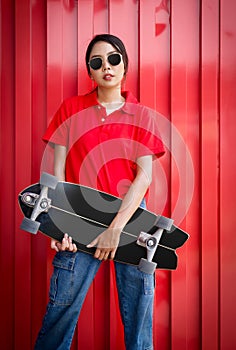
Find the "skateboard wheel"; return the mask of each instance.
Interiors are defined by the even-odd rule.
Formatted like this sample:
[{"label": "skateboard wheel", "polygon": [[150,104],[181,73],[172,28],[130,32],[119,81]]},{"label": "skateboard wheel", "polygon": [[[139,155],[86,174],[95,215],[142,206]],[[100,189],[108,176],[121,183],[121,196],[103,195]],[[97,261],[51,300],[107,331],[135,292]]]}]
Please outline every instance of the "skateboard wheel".
[{"label": "skateboard wheel", "polygon": [[28,218],[24,218],[22,222],[20,227],[21,229],[30,233],[35,234],[38,232],[40,225],[40,223],[36,221],[34,221]]},{"label": "skateboard wheel", "polygon": [[159,228],[161,228],[165,230],[170,231],[173,224],[174,220],[163,216],[160,216],[157,222],[156,226]]},{"label": "skateboard wheel", "polygon": [[55,189],[57,185],[58,181],[57,177],[53,176],[53,175],[46,173],[42,173],[41,177],[40,178],[40,184],[43,186],[45,186],[52,189]]},{"label": "skateboard wheel", "polygon": [[139,266],[140,267],[138,267],[140,271],[145,273],[148,274],[153,274],[155,271],[157,264],[153,262],[151,262],[146,259],[142,258],[140,261]]}]

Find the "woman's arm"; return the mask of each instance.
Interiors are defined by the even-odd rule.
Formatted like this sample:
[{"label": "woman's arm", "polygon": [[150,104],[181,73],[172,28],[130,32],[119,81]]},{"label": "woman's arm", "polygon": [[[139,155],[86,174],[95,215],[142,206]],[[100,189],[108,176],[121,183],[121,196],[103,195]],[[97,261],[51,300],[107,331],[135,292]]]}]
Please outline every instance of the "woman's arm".
[{"label": "woman's arm", "polygon": [[[66,147],[61,145],[55,145],[54,152],[54,175],[57,177],[59,181],[65,181],[65,167],[67,151]],[[72,243],[72,238],[65,234],[62,243],[54,239],[51,240],[51,248],[57,251],[64,251],[66,250],[74,252],[78,251],[76,245]]]},{"label": "woman's arm", "polygon": [[57,177],[59,181],[65,181],[65,167],[67,150],[65,146],[59,145],[55,145],[54,150],[54,175]]},{"label": "woman's arm", "polygon": [[87,247],[92,247],[97,246],[97,248],[94,256],[101,260],[106,260],[110,254],[111,259],[115,258],[115,254],[119,243],[121,231],[139,206],[146,193],[146,192],[150,185],[152,180],[152,155],[148,156],[144,156],[137,159],[137,174],[122,202],[122,204],[117,214],[107,230],[106,230],[101,234],[93,241]]}]

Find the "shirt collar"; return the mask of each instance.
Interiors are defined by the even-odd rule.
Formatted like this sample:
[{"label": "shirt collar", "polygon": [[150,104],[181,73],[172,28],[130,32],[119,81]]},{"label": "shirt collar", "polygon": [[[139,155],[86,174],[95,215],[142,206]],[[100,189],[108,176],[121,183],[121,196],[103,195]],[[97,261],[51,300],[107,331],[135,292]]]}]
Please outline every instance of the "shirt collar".
[{"label": "shirt collar", "polygon": [[[125,99],[126,103],[124,105],[121,109],[122,110],[126,113],[129,114],[135,114],[137,110],[139,102],[137,100],[134,96],[130,91],[122,91],[122,95]],[[84,103],[84,107],[85,109],[90,107],[99,105],[99,103],[97,99],[97,89],[96,89],[91,92],[85,95],[84,97],[85,99]]]}]

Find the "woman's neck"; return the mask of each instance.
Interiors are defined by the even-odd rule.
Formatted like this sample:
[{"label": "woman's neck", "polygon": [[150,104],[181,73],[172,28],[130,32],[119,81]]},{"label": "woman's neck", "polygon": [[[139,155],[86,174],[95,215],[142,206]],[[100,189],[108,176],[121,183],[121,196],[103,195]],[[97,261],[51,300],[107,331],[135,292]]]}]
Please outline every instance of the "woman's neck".
[{"label": "woman's neck", "polygon": [[111,103],[124,102],[125,100],[121,93],[121,89],[120,88],[110,89],[101,89],[99,86],[98,88],[98,101],[101,103]]}]

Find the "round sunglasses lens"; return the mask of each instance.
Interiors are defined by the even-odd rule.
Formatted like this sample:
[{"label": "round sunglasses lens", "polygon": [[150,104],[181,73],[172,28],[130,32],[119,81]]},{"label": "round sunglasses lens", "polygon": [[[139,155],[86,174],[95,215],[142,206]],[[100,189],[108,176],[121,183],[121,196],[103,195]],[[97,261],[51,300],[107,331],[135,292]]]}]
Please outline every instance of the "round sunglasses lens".
[{"label": "round sunglasses lens", "polygon": [[120,64],[121,60],[121,55],[117,53],[113,54],[112,54],[108,56],[108,61],[111,65],[115,66]]},{"label": "round sunglasses lens", "polygon": [[101,68],[102,64],[102,59],[98,57],[96,58],[91,59],[89,63],[90,67],[94,70],[97,70]]}]

